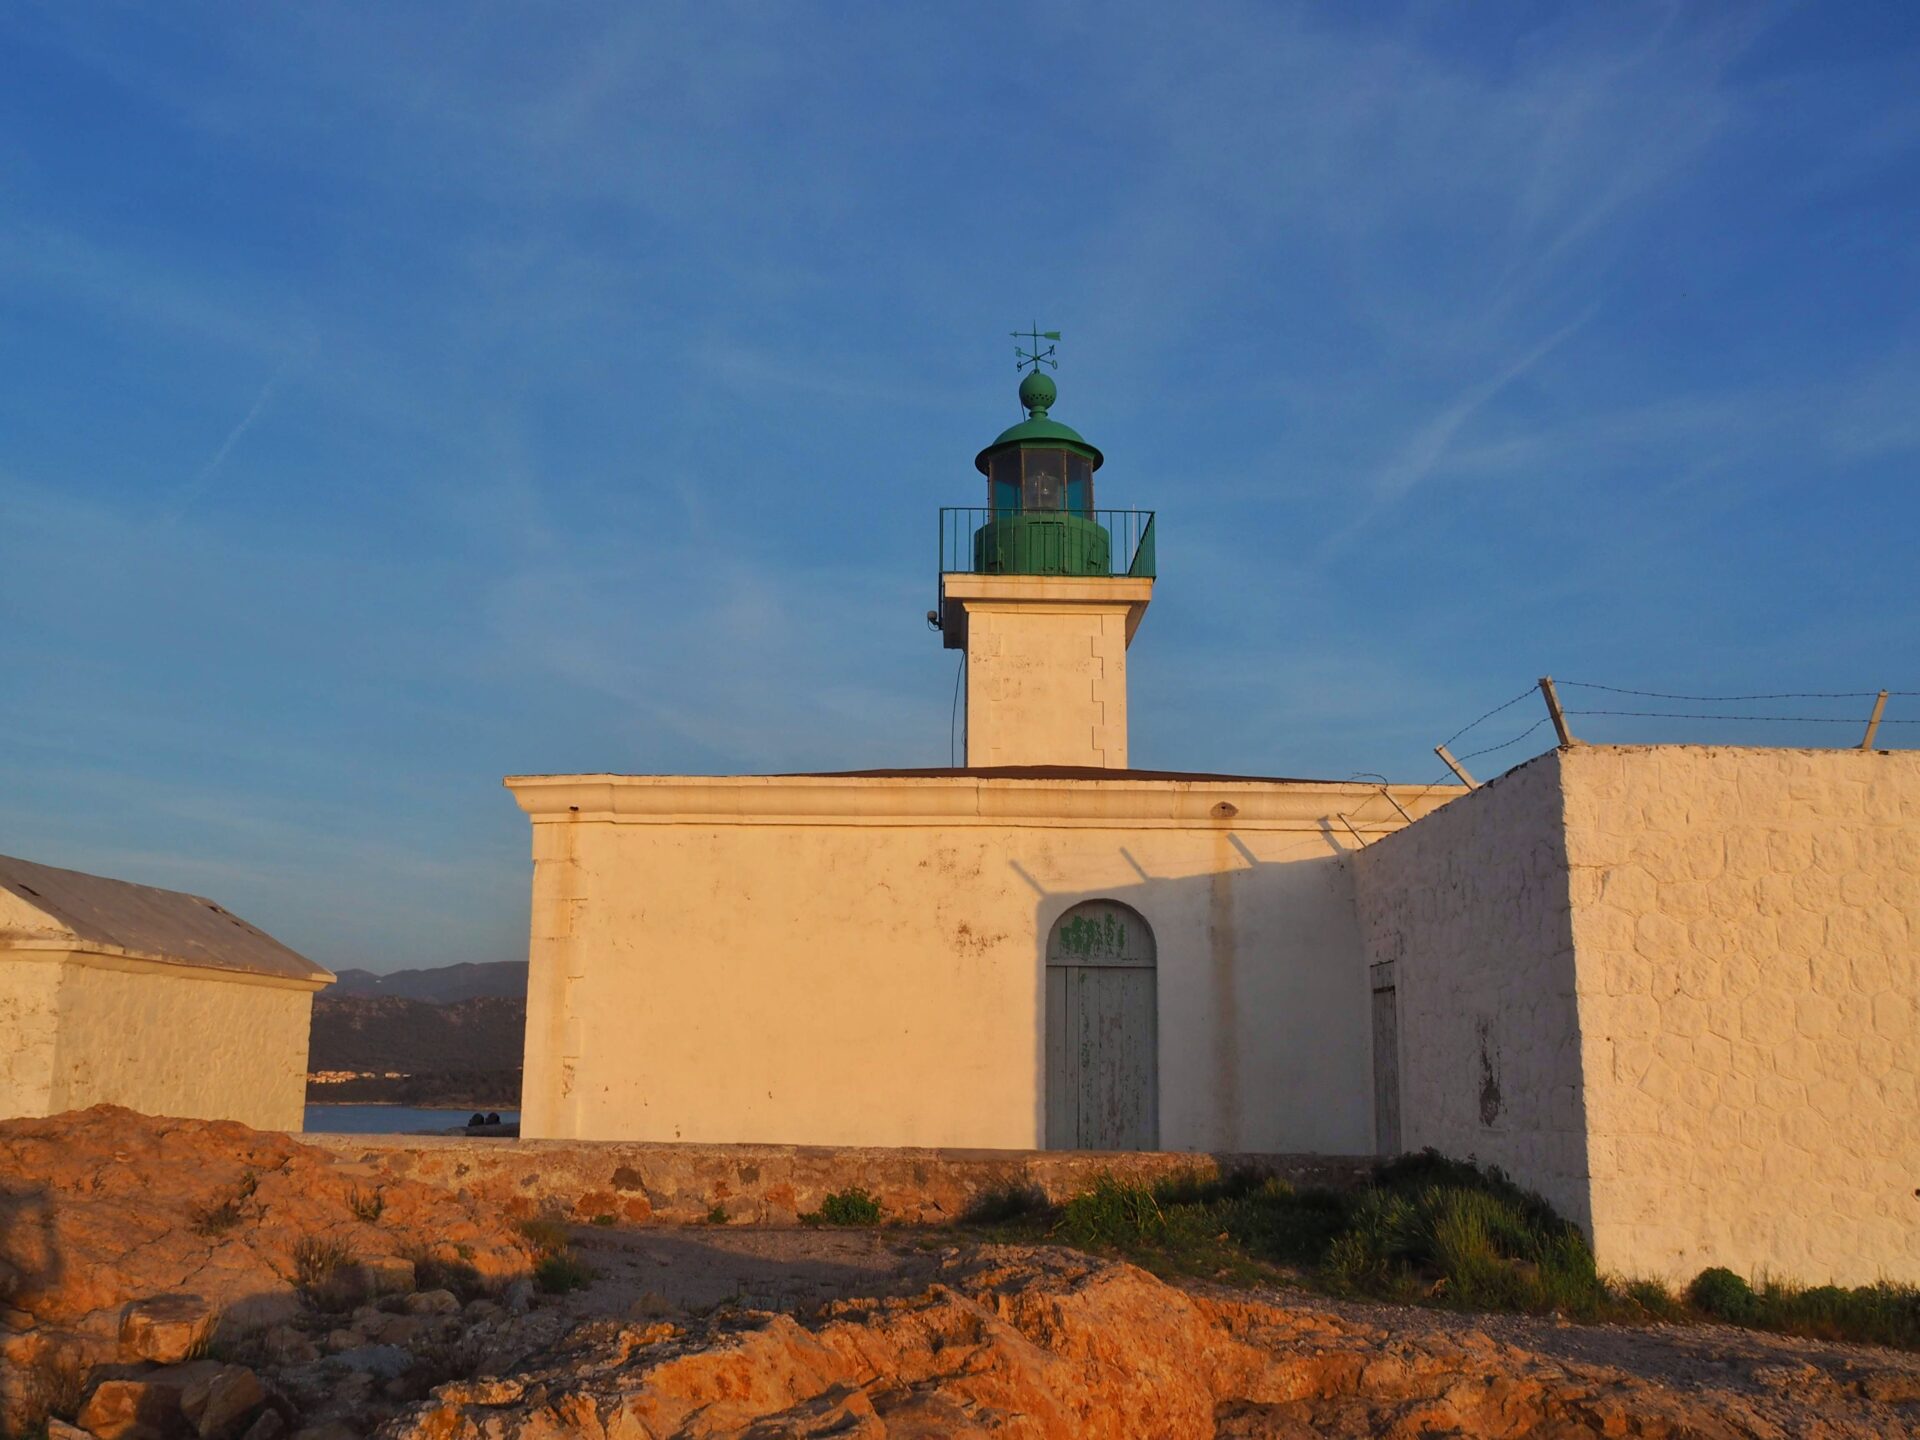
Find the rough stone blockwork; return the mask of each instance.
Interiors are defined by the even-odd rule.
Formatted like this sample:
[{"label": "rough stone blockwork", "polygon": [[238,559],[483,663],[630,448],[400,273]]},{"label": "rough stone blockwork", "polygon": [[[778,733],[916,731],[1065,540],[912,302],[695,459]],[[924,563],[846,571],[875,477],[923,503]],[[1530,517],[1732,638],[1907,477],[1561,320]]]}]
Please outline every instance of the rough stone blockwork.
[{"label": "rough stone blockwork", "polygon": [[1920,1040],[1915,928],[1920,922],[1920,754],[1909,752],[1583,747],[1561,756],[1594,1182],[1594,1227],[1599,1250],[1648,1271],[1691,1274],[1707,1263],[1816,1281],[1920,1280]]},{"label": "rough stone blockwork", "polygon": [[554,1212],[584,1220],[606,1215],[624,1223],[702,1222],[720,1205],[732,1222],[791,1224],[830,1194],[863,1187],[879,1199],[885,1219],[934,1224],[959,1218],[982,1197],[1035,1189],[1057,1202],[1089,1189],[1102,1171],[1142,1182],[1194,1169],[1253,1170],[1304,1185],[1351,1187],[1365,1175],[1370,1161],[1337,1157],[1139,1153],[991,1151],[573,1141],[513,1141],[355,1135],[313,1135],[306,1140],[380,1173],[440,1186],[520,1216]]},{"label": "rough stone blockwork", "polygon": [[1370,960],[1396,962],[1405,1141],[1505,1165],[1590,1228],[1602,1266],[1623,1272],[1684,1278],[1708,1265],[1811,1282],[1920,1281],[1920,1038],[1915,928],[1920,922],[1920,753],[1585,745],[1544,756],[1357,856],[1355,877]]}]

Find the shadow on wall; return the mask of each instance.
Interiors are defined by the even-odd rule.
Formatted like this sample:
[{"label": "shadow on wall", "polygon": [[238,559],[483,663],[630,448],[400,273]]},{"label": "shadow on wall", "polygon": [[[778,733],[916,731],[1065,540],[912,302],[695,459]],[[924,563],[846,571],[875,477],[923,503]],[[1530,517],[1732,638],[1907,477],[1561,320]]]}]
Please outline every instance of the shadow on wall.
[{"label": "shadow on wall", "polygon": [[[1184,874],[1158,874],[1128,846],[1117,846],[1096,870],[1137,877],[1125,883],[1053,891],[1017,860],[1008,865],[1034,895],[1035,1131],[1046,1148],[1191,1150],[1196,1152],[1374,1154],[1372,1058],[1366,968],[1343,844],[1322,825],[1326,854],[1263,860],[1240,835],[1224,828],[1213,833],[1205,863]],[[1082,954],[1087,926],[1128,928],[1128,915],[1147,933],[1103,954]]]},{"label": "shadow on wall", "polygon": [[[54,1232],[50,1200],[44,1187],[31,1185],[16,1177],[0,1177],[0,1308],[25,1311],[36,1296],[58,1290],[64,1281],[66,1268]],[[0,1363],[0,1424],[10,1417],[38,1414],[50,1398],[43,1392],[47,1367],[31,1337],[21,1337],[24,1343],[9,1346]]]},{"label": "shadow on wall", "polygon": [[1375,844],[1353,866],[1357,914],[1377,1005],[1401,1063],[1392,1080],[1406,1107],[1399,1136],[1408,1150],[1429,1149],[1503,1171],[1593,1235],[1589,1082],[1584,1070],[1567,853],[1556,760],[1544,756],[1501,776]]}]

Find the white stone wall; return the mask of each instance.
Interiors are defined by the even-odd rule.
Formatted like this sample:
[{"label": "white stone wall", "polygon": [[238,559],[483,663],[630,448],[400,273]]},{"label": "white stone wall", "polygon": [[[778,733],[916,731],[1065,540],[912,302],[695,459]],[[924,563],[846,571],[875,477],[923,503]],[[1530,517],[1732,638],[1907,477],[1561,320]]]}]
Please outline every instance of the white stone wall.
[{"label": "white stone wall", "polygon": [[[825,1144],[1038,1147],[1044,1143],[1044,938],[1057,917],[1082,899],[1113,898],[1141,912],[1156,938],[1161,1147],[1364,1154],[1371,1150],[1367,988],[1336,811],[1355,811],[1368,826],[1401,822],[1379,793],[1361,787],[1242,787],[1219,795],[1182,782],[1062,782],[1055,786],[969,780],[566,780],[512,782],[535,816],[533,936],[522,1133],[558,1137]],[[1259,818],[1257,807],[1285,803],[1292,818]]]},{"label": "white stone wall", "polygon": [[61,972],[59,961],[36,954],[15,956],[0,947],[0,1118],[49,1114],[58,1027],[58,996]]},{"label": "white stone wall", "polygon": [[1504,1168],[1584,1227],[1590,1223],[1573,941],[1556,757],[1548,756],[1493,782],[1396,834],[1379,839],[1353,859],[1356,895],[1367,962],[1394,965],[1398,1021],[1403,1150],[1432,1149]]},{"label": "white stone wall", "polygon": [[971,766],[1060,764],[1123,768],[1127,765],[1127,606],[1012,604],[969,601],[966,687],[967,763]]},{"label": "white stone wall", "polygon": [[6,962],[0,970],[31,969],[59,972],[58,1034],[45,1106],[29,1113],[53,1113],[109,1102],[151,1114],[233,1119],[259,1128],[297,1131],[302,1128],[312,992],[309,987],[278,984],[213,971],[74,952],[62,964]]},{"label": "white stone wall", "polygon": [[[1920,753],[1739,748],[1578,746],[1542,757],[1370,848],[1356,860],[1356,887],[1369,960],[1396,962],[1404,1144],[1499,1163],[1588,1228],[1603,1268],[1679,1281],[1712,1264],[1812,1283],[1920,1279],[1920,967]],[[1478,1109],[1490,1075],[1501,1104]]]},{"label": "white stone wall", "polygon": [[1604,1264],[1640,1273],[1687,1278],[1710,1263],[1814,1282],[1920,1281],[1920,965],[1920,753],[1679,747],[1579,747],[1561,755],[1592,1152],[1594,1241]]}]

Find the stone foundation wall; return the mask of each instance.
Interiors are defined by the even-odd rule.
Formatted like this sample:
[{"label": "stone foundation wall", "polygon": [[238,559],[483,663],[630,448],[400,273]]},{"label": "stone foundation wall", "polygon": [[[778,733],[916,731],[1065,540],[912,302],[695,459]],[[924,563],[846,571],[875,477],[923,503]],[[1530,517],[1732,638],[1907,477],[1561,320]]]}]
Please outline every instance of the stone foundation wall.
[{"label": "stone foundation wall", "polygon": [[525,1141],[403,1136],[311,1135],[302,1138],[364,1168],[369,1177],[393,1176],[435,1184],[518,1217],[555,1213],[581,1221],[609,1215],[624,1224],[705,1222],[715,1206],[724,1207],[730,1223],[792,1224],[831,1194],[861,1186],[877,1197],[887,1220],[934,1225],[959,1219],[981,1198],[1011,1190],[1037,1190],[1056,1203],[1088,1190],[1102,1172],[1143,1183],[1187,1171],[1249,1169],[1303,1186],[1351,1187],[1365,1178],[1372,1162],[1360,1159],[1308,1156],[939,1150],[745,1145],[703,1145],[605,1141]]}]

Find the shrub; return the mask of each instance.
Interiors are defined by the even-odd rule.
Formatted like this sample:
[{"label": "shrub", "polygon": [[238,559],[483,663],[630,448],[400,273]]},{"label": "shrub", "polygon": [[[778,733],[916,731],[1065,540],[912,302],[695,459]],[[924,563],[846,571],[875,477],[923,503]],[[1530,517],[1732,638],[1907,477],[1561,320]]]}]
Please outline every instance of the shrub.
[{"label": "shrub", "polygon": [[524,1242],[536,1260],[565,1252],[570,1244],[569,1229],[562,1220],[551,1216],[541,1216],[519,1220],[517,1228]]},{"label": "shrub", "polygon": [[350,1191],[348,1199],[349,1207],[356,1218],[370,1224],[378,1221],[384,1210],[384,1198],[378,1190],[364,1193],[355,1187]]},{"label": "shrub", "polygon": [[1849,1288],[1830,1285],[1805,1288],[1768,1281],[1755,1296],[1755,1310],[1746,1323],[1762,1328],[1823,1339],[1920,1349],[1920,1287],[1885,1283]]},{"label": "shrub", "polygon": [[1702,1271],[1688,1287],[1687,1298],[1694,1307],[1709,1316],[1734,1323],[1743,1323],[1753,1318],[1758,1308],[1757,1298],[1745,1279],[1723,1267],[1711,1267]]},{"label": "shrub", "polygon": [[454,1250],[456,1257],[464,1250],[467,1255],[451,1259],[445,1258],[445,1251],[452,1247],[433,1247],[413,1245],[401,1249],[402,1257],[413,1263],[416,1289],[424,1290],[445,1289],[464,1301],[479,1298],[487,1292],[487,1287],[476,1267],[469,1262],[471,1246],[462,1246]]},{"label": "shrub", "polygon": [[241,1218],[239,1203],[234,1197],[229,1196],[210,1206],[194,1211],[193,1228],[196,1234],[209,1237],[219,1235],[232,1228]]},{"label": "shrub", "polygon": [[1600,1314],[1614,1303],[1597,1275],[1590,1247],[1577,1227],[1560,1218],[1544,1199],[1519,1187],[1497,1169],[1486,1170],[1427,1151],[1399,1158],[1376,1168],[1372,1186],[1353,1199],[1349,1222],[1329,1243],[1321,1275],[1334,1289],[1404,1298],[1422,1294],[1456,1307]]},{"label": "shrub", "polygon": [[295,1242],[292,1252],[295,1270],[294,1285],[309,1302],[321,1308],[348,1308],[357,1297],[347,1293],[344,1274],[352,1265],[352,1255],[344,1243],[336,1239],[305,1235]]},{"label": "shrub", "polygon": [[1298,1190],[1283,1180],[1269,1177],[1247,1192],[1221,1202],[1216,1208],[1222,1228],[1251,1256],[1266,1261],[1295,1267],[1318,1263],[1335,1236],[1344,1228],[1351,1203],[1346,1196],[1324,1189]]},{"label": "shrub", "polygon": [[601,1227],[613,1227],[617,1222],[617,1217],[609,1213],[603,1213],[592,1216],[589,1223]]},{"label": "shrub", "polygon": [[43,1353],[31,1364],[14,1371],[16,1413],[21,1435],[45,1435],[50,1418],[71,1422],[79,1410],[87,1391],[88,1368],[69,1355],[50,1351]]},{"label": "shrub", "polygon": [[1625,1283],[1622,1290],[1623,1298],[1649,1319],[1665,1322],[1675,1322],[1686,1318],[1687,1312],[1684,1306],[1662,1282],[1650,1280],[1636,1280]]},{"label": "shrub", "polygon": [[969,1204],[961,1217],[966,1223],[993,1225],[1042,1216],[1053,1208],[1044,1191],[1034,1185],[1010,1185],[979,1193]]},{"label": "shrub", "polygon": [[707,1224],[723,1226],[730,1222],[730,1214],[723,1203],[715,1203],[710,1209],[705,1218]]},{"label": "shrub", "polygon": [[242,1205],[256,1193],[258,1185],[258,1174],[248,1170],[235,1185],[233,1192],[211,1205],[194,1212],[193,1227],[196,1233],[205,1236],[219,1235],[232,1228],[242,1217]]},{"label": "shrub", "polygon": [[882,1209],[876,1197],[862,1187],[855,1186],[844,1191],[830,1193],[824,1197],[818,1210],[802,1217],[803,1222],[815,1224],[823,1223],[836,1226],[860,1226],[878,1224],[882,1217]]},{"label": "shrub", "polygon": [[534,1268],[534,1279],[539,1288],[546,1293],[561,1294],[590,1285],[594,1277],[592,1269],[570,1253],[549,1253],[537,1262]]}]

